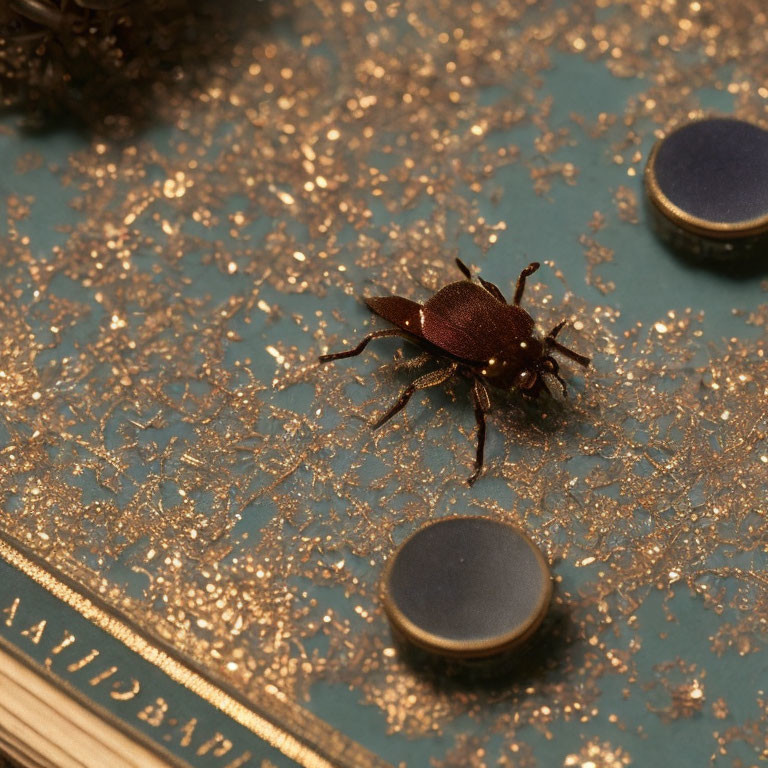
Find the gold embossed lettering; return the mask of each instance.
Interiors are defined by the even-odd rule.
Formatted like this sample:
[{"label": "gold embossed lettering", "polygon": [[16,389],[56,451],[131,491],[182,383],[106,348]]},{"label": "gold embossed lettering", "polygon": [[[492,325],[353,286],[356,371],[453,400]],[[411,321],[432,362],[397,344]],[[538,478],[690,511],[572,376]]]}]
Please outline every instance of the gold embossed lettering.
[{"label": "gold embossed lettering", "polygon": [[[240,768],[252,757],[252,753],[250,751],[246,751],[236,758],[228,763],[224,768]],[[261,768],[276,768],[269,763],[266,764],[262,762]]]},{"label": "gold embossed lettering", "polygon": [[168,704],[161,696],[152,704],[148,705],[142,710],[137,715],[139,719],[145,721],[149,725],[155,727],[159,726],[162,722],[168,710]]},{"label": "gold embossed lettering", "polygon": [[192,717],[185,725],[181,727],[182,734],[182,738],[179,744],[183,747],[187,747],[190,743],[195,729],[197,724],[197,719]]},{"label": "gold embossed lettering", "polygon": [[51,651],[51,655],[46,658],[44,663],[46,668],[50,668],[52,664],[52,656],[57,655],[68,646],[75,642],[76,637],[66,630],[62,639]]},{"label": "gold embossed lettering", "polygon": [[104,680],[107,679],[116,673],[118,668],[113,666],[106,669],[92,678],[89,682],[90,686],[95,686]]},{"label": "gold embossed lettering", "polygon": [[217,732],[211,738],[199,747],[196,754],[200,756],[204,755],[213,750],[212,754],[217,757],[225,754],[231,749],[233,745],[231,741],[223,736],[223,734]]},{"label": "gold embossed lettering", "polygon": [[52,655],[57,655],[64,649],[76,641],[76,637],[67,631],[65,631],[64,636],[61,642],[54,647],[51,652]]},{"label": "gold embossed lettering", "polygon": [[20,598],[16,597],[12,604],[8,608],[3,609],[2,613],[6,616],[5,623],[6,627],[11,627],[13,623],[18,607],[20,603]]},{"label": "gold embossed lettering", "polygon": [[67,672],[75,672],[85,667],[99,655],[99,650],[93,649],[85,656],[79,660],[67,666]]},{"label": "gold embossed lettering", "polygon": [[113,683],[113,689],[110,693],[110,697],[115,700],[122,701],[126,701],[134,698],[140,692],[141,688],[139,681],[132,678],[130,687],[126,690],[121,690],[122,683],[118,682]]},{"label": "gold embossed lettering", "polygon": [[30,638],[31,642],[36,645],[39,643],[47,623],[46,619],[41,621],[29,628],[21,632],[22,635]]}]

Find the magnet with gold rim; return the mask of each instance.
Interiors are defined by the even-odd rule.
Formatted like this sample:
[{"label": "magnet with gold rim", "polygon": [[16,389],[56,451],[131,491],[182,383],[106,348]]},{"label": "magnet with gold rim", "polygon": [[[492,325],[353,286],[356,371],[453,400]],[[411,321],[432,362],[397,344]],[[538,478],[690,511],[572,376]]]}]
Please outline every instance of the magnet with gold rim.
[{"label": "magnet with gold rim", "polygon": [[675,129],[653,147],[646,166],[645,183],[652,219],[659,235],[677,250],[688,255],[723,258],[735,255],[762,252],[768,240],[768,131],[749,122],[726,117],[712,117],[687,123]]},{"label": "magnet with gold rim", "polygon": [[514,526],[485,517],[469,516],[446,518],[426,525],[405,541],[392,557],[382,579],[381,594],[384,608],[397,637],[424,651],[443,657],[468,660],[495,657],[518,647],[531,637],[545,617],[552,595],[552,582],[549,568],[541,552],[526,534]]}]

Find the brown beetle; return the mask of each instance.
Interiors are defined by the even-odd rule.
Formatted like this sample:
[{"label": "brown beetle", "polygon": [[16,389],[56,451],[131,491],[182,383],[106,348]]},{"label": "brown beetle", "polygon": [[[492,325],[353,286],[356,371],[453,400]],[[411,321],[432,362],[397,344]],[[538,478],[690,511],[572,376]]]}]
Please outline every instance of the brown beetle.
[{"label": "brown beetle", "polygon": [[414,361],[415,365],[435,358],[445,363],[440,369],[423,375],[408,385],[391,408],[371,425],[376,430],[403,408],[416,391],[441,384],[455,375],[463,375],[473,380],[472,395],[478,431],[478,441],[474,471],[467,482],[472,485],[482,470],[486,427],[485,415],[490,409],[489,385],[501,389],[518,388],[525,397],[535,398],[548,389],[545,376],[556,378],[566,395],[565,383],[559,374],[559,365],[550,352],[555,351],[586,367],[591,360],[560,344],[556,338],[566,321],[559,322],[543,339],[534,336],[534,320],[520,305],[527,278],[539,268],[539,263],[530,263],[519,276],[512,304],[507,303],[498,286],[478,277],[479,284],[473,282],[470,270],[457,258],[456,263],[466,279],[448,284],[437,292],[423,305],[399,296],[365,298],[365,302],[370,309],[397,327],[370,333],[352,350],[320,356],[319,363],[360,355],[371,339],[400,335],[425,349],[425,353]]}]

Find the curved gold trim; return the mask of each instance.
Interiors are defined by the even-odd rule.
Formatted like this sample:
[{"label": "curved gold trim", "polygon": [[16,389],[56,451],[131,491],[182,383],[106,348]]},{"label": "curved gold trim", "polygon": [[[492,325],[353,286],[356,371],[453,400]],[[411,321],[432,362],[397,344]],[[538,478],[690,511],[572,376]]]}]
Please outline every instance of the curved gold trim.
[{"label": "curved gold trim", "polygon": [[[726,222],[709,220],[689,214],[670,200],[660,188],[655,171],[655,162],[660,146],[672,135],[693,124],[709,120],[740,119],[714,115],[687,122],[675,128],[663,138],[656,142],[649,155],[644,174],[644,183],[649,200],[655,205],[664,216],[682,228],[695,234],[716,239],[743,238],[768,232],[768,214],[751,219],[735,222]],[[748,123],[764,131],[765,129],[753,123]]]},{"label": "curved gold trim", "polygon": [[[384,609],[393,627],[409,640],[422,649],[445,656],[460,658],[480,658],[499,654],[525,642],[538,628],[543,620],[551,601],[553,589],[549,567],[537,545],[523,530],[514,525],[485,516],[477,515],[462,516],[458,515],[432,521],[415,532],[404,540],[390,557],[382,578],[380,594]],[[388,587],[393,566],[399,554],[410,541],[429,527],[451,520],[482,520],[510,528],[525,540],[531,549],[540,568],[543,579],[546,585],[534,610],[529,618],[511,630],[499,636],[480,641],[460,641],[440,636],[422,629],[412,622],[396,604],[389,591]]]}]

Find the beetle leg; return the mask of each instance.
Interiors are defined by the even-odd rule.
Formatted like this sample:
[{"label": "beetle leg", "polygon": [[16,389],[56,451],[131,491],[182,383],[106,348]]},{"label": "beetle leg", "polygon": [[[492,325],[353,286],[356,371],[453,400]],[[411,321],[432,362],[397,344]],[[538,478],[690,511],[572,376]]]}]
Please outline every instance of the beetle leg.
[{"label": "beetle leg", "polygon": [[538,262],[533,262],[522,270],[518,279],[513,301],[513,305],[519,305],[521,301],[524,291],[527,277],[531,275],[539,269],[540,265]]},{"label": "beetle leg", "polygon": [[373,332],[368,335],[353,349],[337,353],[323,355],[319,356],[318,360],[321,364],[331,361],[350,357],[358,355],[362,352],[370,341],[379,338],[398,336],[407,339],[411,339],[411,336],[397,329],[386,329]]},{"label": "beetle leg", "polygon": [[480,379],[475,378],[472,392],[473,398],[475,403],[480,405],[482,412],[486,413],[490,411],[491,407],[490,397],[487,389]]},{"label": "beetle leg", "polygon": [[458,363],[454,363],[445,368],[425,374],[414,381],[405,388],[398,399],[391,408],[372,424],[373,429],[377,429],[385,423],[405,407],[413,394],[418,390],[427,388],[444,383],[456,373],[458,367]]},{"label": "beetle leg", "polygon": [[401,371],[403,370],[408,371],[417,369],[422,366],[435,359],[433,355],[428,352],[423,352],[423,353],[414,358],[396,361],[394,365],[395,370]]},{"label": "beetle leg", "polygon": [[551,374],[559,383],[562,389],[563,395],[565,397],[569,396],[568,395],[567,387],[565,382],[557,372]]},{"label": "beetle leg", "polygon": [[475,468],[473,473],[467,480],[468,485],[472,486],[478,477],[482,469],[484,460],[484,449],[486,430],[485,413],[490,410],[490,398],[487,389],[479,379],[475,379],[472,391],[476,422],[478,430],[478,441],[476,453]]}]

